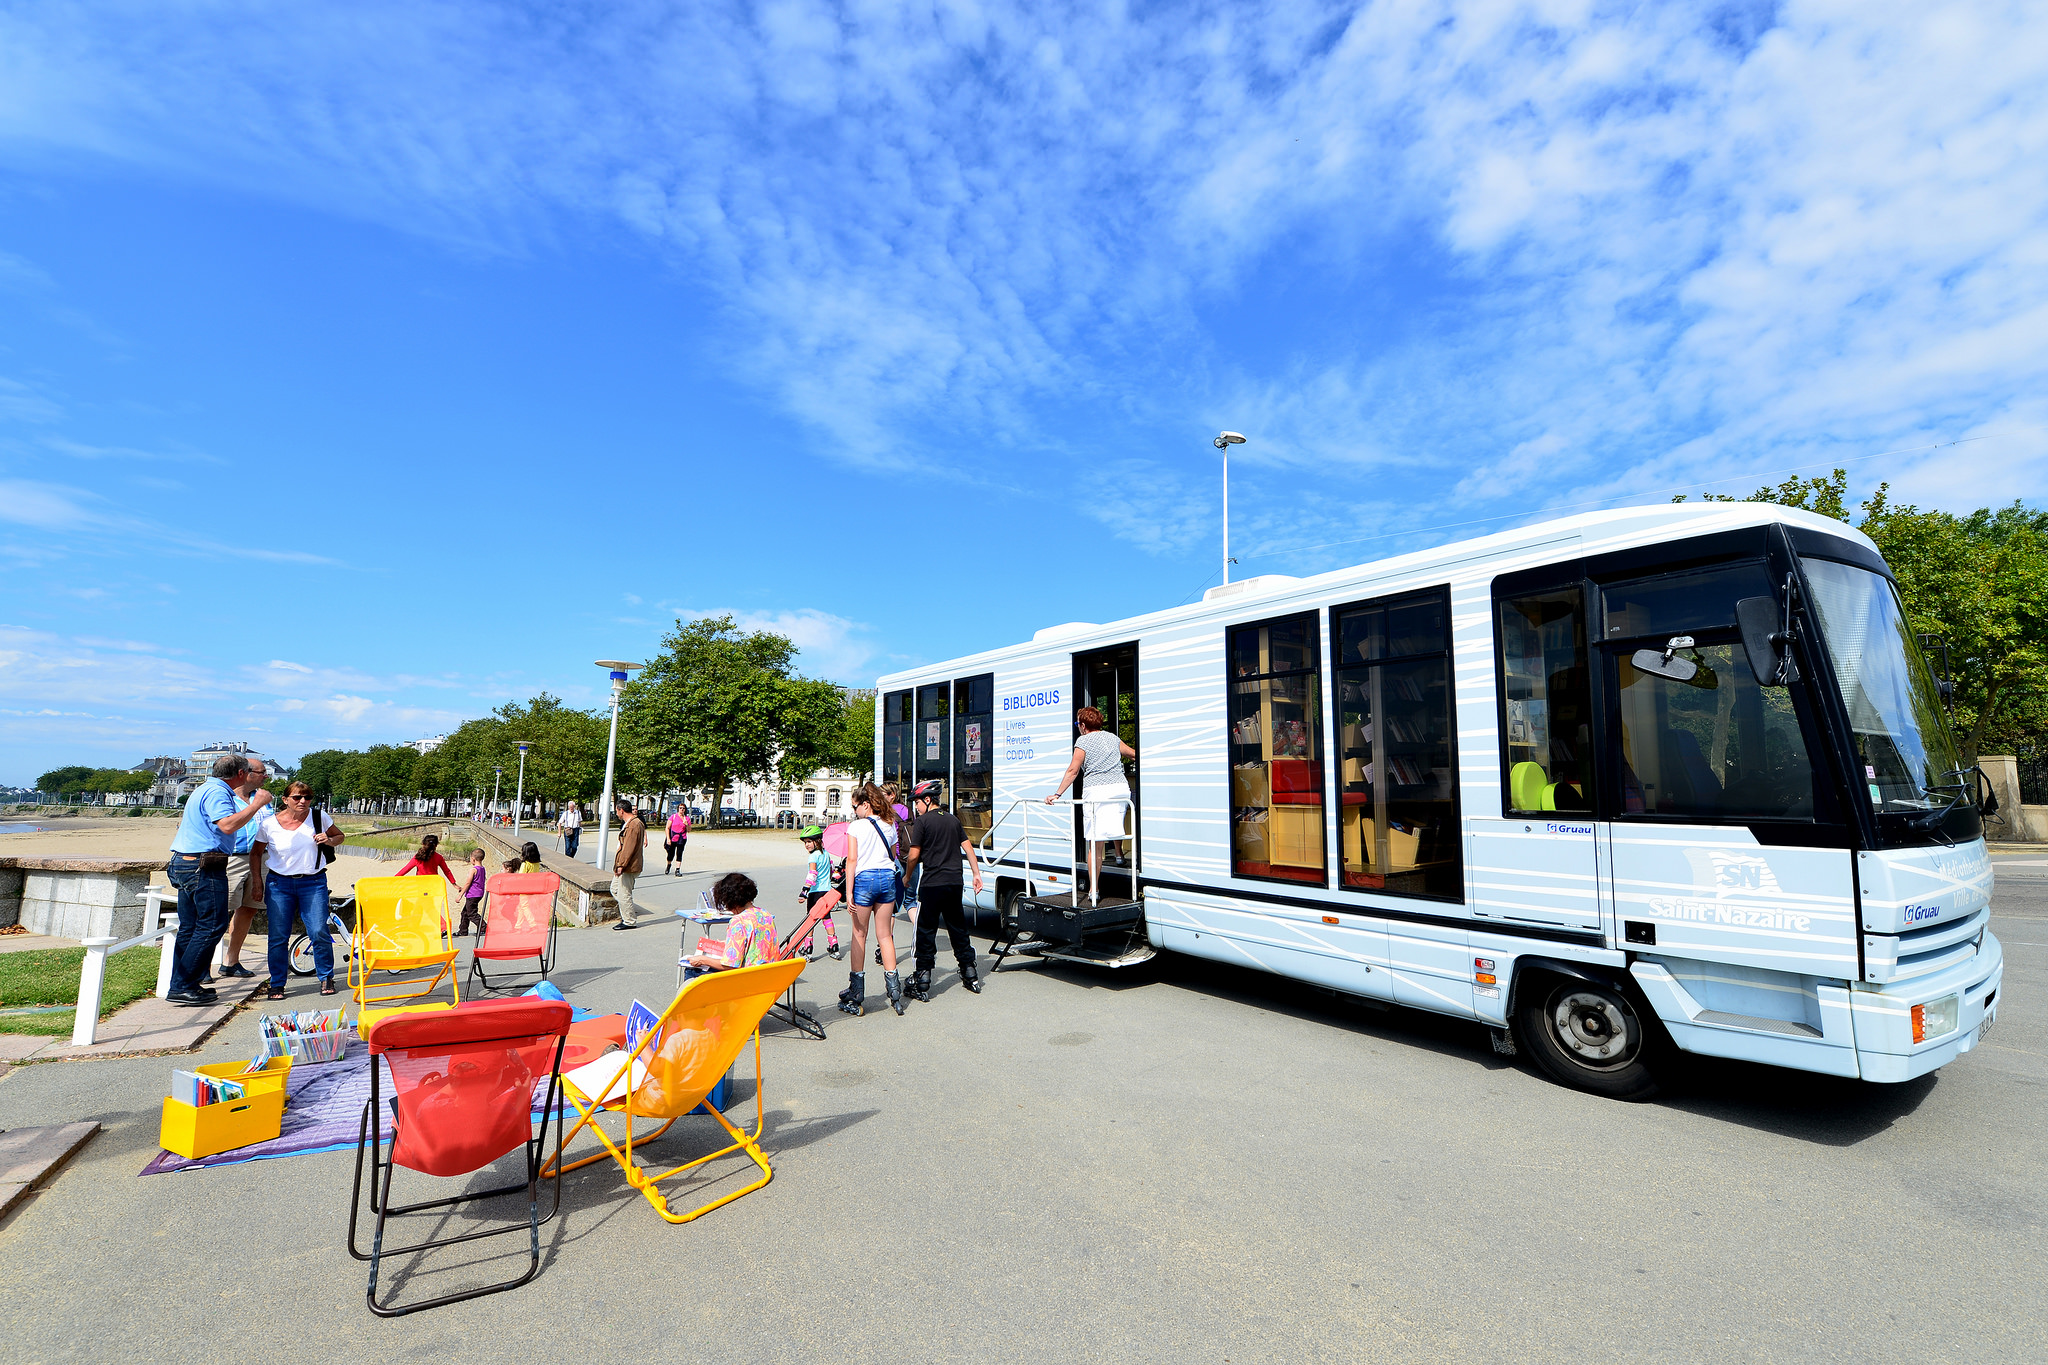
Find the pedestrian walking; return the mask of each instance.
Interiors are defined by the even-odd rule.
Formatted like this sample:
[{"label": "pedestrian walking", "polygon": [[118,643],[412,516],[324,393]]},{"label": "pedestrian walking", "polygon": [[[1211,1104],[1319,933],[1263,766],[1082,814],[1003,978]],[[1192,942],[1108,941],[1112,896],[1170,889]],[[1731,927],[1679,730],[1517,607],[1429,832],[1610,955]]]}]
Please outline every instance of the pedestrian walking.
[{"label": "pedestrian walking", "polygon": [[178,925],[174,940],[172,977],[166,1001],[194,1007],[214,1003],[218,993],[201,982],[226,925],[228,906],[227,870],[238,830],[260,815],[271,799],[267,791],[259,787],[246,805],[239,804],[232,786],[248,773],[248,759],[231,753],[216,761],[212,776],[187,798],[172,845],[166,876],[178,893]]},{"label": "pedestrian walking", "polygon": [[613,927],[615,931],[637,928],[637,913],[632,897],[635,884],[643,867],[645,834],[645,824],[628,801],[621,799],[616,802],[615,811],[621,822],[619,842],[614,857],[612,889],[619,908],[620,922]]},{"label": "pedestrian walking", "polygon": [[847,824],[848,844],[846,875],[852,898],[852,969],[848,988],[841,994],[839,1008],[858,1017],[864,1012],[866,939],[871,920],[874,924],[888,999],[900,1017],[905,1007],[897,966],[891,914],[901,891],[895,815],[884,792],[869,782],[855,796],[854,819]]},{"label": "pedestrian walking", "polygon": [[469,880],[464,890],[464,905],[457,937],[468,936],[473,918],[480,935],[485,925],[485,918],[480,908],[487,889],[486,852],[480,847],[473,850],[470,856],[471,870]]},{"label": "pedestrian walking", "polygon": [[561,835],[564,855],[572,860],[576,857],[580,839],[582,816],[579,803],[573,801],[566,804],[558,816],[558,829]]},{"label": "pedestrian walking", "polygon": [[[235,850],[230,856],[228,871],[229,923],[221,970],[222,977],[251,978],[255,973],[240,964],[240,954],[257,910],[264,907],[263,876],[263,853],[256,843],[257,821],[253,820],[236,832]],[[262,760],[251,757],[248,770],[233,787],[240,805],[246,806],[252,794],[267,783],[267,770]],[[209,973],[202,980],[210,985],[214,978]]]},{"label": "pedestrian walking", "polygon": [[325,870],[345,837],[340,827],[314,809],[310,784],[297,780],[288,786],[282,809],[264,812],[254,821],[256,849],[261,850],[268,931],[268,1000],[283,1001],[289,964],[289,946],[294,922],[302,926],[310,942],[321,995],[335,995],[332,933],[329,922],[330,893]]},{"label": "pedestrian walking", "polygon": [[665,871],[674,874],[680,872],[683,853],[691,826],[691,821],[687,807],[679,805],[667,822],[667,838],[665,842],[666,864]]},{"label": "pedestrian walking", "polygon": [[941,782],[928,780],[912,789],[914,815],[908,829],[906,863],[914,869],[922,868],[922,907],[915,921],[915,973],[907,989],[911,999],[930,1001],[931,972],[935,964],[937,933],[940,921],[944,921],[963,983],[971,993],[980,993],[975,954],[963,910],[963,857],[972,871],[973,889],[980,894],[984,882],[975,851],[959,820],[940,805]]},{"label": "pedestrian walking", "polygon": [[[799,835],[807,854],[805,881],[798,894],[807,915],[817,902],[834,889],[835,878],[832,859],[823,847],[823,829],[815,823],[800,830]],[[828,943],[827,953],[834,960],[840,960],[842,953],[832,916],[829,911],[822,920]],[[805,943],[797,946],[801,950],[808,951],[811,938],[807,936]]]}]

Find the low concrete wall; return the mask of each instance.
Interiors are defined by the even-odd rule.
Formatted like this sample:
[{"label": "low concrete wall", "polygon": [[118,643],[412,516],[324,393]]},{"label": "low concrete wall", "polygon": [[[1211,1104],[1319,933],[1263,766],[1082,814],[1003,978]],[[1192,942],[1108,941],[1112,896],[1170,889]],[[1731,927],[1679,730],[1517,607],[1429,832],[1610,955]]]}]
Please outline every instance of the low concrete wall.
[{"label": "low concrete wall", "polygon": [[1984,820],[1986,837],[1995,841],[2039,842],[2048,840],[2048,806],[2022,804],[2016,758],[2009,755],[1982,755],[1978,762],[1998,803],[1998,810]]},{"label": "low concrete wall", "polygon": [[0,862],[0,922],[19,922],[34,933],[71,938],[106,937],[128,938],[142,932],[143,894],[153,876],[167,865],[162,861],[88,858],[13,857]]},{"label": "low concrete wall", "polygon": [[[585,928],[619,919],[617,903],[611,892],[610,875],[590,866],[541,847],[541,866],[562,878],[563,888],[558,907],[558,922]],[[472,833],[488,848],[496,850],[490,869],[493,873],[502,870],[502,859],[520,854],[524,838],[514,841],[507,830],[464,820],[457,820],[450,825],[456,833]]]}]

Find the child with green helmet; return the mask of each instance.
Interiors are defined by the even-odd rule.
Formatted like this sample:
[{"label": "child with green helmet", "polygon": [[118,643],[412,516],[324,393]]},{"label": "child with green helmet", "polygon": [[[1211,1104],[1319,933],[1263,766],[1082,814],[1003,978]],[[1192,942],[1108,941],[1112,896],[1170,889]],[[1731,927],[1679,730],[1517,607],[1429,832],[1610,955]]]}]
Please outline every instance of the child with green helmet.
[{"label": "child with green helmet", "polygon": [[[823,828],[812,823],[800,830],[798,834],[808,854],[806,876],[799,894],[807,914],[834,886],[832,857],[823,849]],[[828,911],[822,921],[827,938],[827,953],[834,961],[842,958],[842,952],[832,915]],[[810,946],[810,936],[806,936],[806,942],[796,947],[808,953]]]}]

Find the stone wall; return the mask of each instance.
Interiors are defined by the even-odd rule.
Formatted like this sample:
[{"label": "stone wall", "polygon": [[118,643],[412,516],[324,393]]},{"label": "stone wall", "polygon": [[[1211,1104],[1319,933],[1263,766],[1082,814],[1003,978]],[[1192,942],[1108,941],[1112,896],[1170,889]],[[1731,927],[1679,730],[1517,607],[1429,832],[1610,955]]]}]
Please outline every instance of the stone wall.
[{"label": "stone wall", "polygon": [[0,923],[19,922],[34,933],[78,939],[90,937],[130,938],[141,932],[144,912],[143,895],[153,875],[164,868],[165,862],[98,858],[53,858],[19,857],[0,860]]},{"label": "stone wall", "polygon": [[1980,756],[1979,762],[2000,809],[1985,819],[1985,835],[1991,841],[2016,841],[2031,842],[2048,841],[2048,805],[2022,804],[2016,759],[2009,755]]}]

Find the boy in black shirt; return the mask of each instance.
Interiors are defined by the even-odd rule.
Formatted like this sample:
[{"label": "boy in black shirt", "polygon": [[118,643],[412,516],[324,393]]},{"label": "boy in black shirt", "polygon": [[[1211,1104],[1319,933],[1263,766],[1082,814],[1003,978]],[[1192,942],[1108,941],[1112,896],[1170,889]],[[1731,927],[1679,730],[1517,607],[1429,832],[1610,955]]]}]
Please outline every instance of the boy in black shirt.
[{"label": "boy in black shirt", "polygon": [[963,853],[972,871],[973,888],[980,893],[984,882],[972,845],[956,817],[939,806],[940,782],[931,781],[919,784],[912,792],[914,817],[908,825],[908,864],[923,868],[915,942],[915,976],[906,984],[908,996],[923,1002],[930,999],[931,973],[936,957],[938,923],[943,917],[964,985],[975,994],[981,990],[963,908],[963,879],[961,865]]}]

